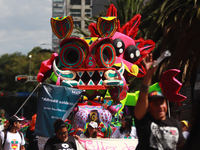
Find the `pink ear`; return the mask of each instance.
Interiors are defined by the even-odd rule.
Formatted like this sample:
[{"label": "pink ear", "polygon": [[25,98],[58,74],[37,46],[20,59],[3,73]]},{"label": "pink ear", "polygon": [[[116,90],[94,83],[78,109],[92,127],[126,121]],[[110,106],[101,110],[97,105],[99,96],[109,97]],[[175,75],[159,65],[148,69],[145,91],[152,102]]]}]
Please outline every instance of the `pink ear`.
[{"label": "pink ear", "polygon": [[183,95],[179,94],[178,93],[181,87],[182,87],[182,83],[178,81],[175,77],[180,71],[180,70],[175,69],[171,69],[163,73],[161,77],[161,81],[159,83],[160,86],[164,95],[166,98],[167,99],[172,102],[179,102],[185,100],[187,97]]},{"label": "pink ear", "polygon": [[109,8],[108,7],[106,17],[111,16],[116,16],[117,18],[117,10],[115,6],[113,5],[115,4],[111,4]]},{"label": "pink ear", "polygon": [[59,74],[56,84],[56,85],[60,85],[60,74]]},{"label": "pink ear", "polygon": [[96,23],[91,23],[88,27],[88,28],[91,33],[91,35],[89,36],[94,37],[99,37],[100,36],[97,29]]},{"label": "pink ear", "polygon": [[140,24],[141,16],[142,15],[138,14],[134,16],[131,20],[121,27],[121,28],[119,32],[123,33],[128,36],[132,38],[133,40],[137,35],[138,27]]},{"label": "pink ear", "polygon": [[42,62],[40,68],[39,72],[37,76],[37,78],[38,82],[42,82],[46,80],[46,78],[47,78],[51,75],[52,71],[52,65],[55,58],[59,56],[58,55],[57,53],[53,53],[50,59],[47,60]]},{"label": "pink ear", "polygon": [[116,103],[116,104],[109,106],[108,109],[111,113],[113,115],[114,115],[122,108],[122,104],[120,103]]},{"label": "pink ear", "polygon": [[143,58],[147,58],[146,57],[155,47],[155,42],[151,40],[144,40],[143,38],[139,38],[141,39],[135,40],[135,43],[140,50],[141,57],[137,60],[138,61],[134,63],[138,65],[139,65],[143,59]]}]

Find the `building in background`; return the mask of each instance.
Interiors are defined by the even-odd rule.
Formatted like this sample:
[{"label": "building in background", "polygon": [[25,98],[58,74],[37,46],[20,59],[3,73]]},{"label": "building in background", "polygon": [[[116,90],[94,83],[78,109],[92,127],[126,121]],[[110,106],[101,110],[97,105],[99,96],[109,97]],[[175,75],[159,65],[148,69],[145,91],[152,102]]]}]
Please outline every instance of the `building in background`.
[{"label": "building in background", "polygon": [[91,8],[92,4],[92,0],[66,0],[65,11],[65,15],[67,16],[71,16],[73,17],[73,21],[74,25],[75,26],[82,29],[83,30],[87,30],[87,27],[84,20],[88,19],[86,18],[88,17],[92,17],[92,13]]},{"label": "building in background", "polygon": [[[87,17],[97,16],[98,15],[100,11],[104,10],[106,11],[107,9],[103,6],[106,5],[110,5],[109,0],[52,0],[52,17],[71,16],[73,17],[73,22],[76,27],[80,28],[85,31],[88,31],[88,27],[84,20],[87,20]],[[53,32],[52,33],[52,51],[57,52],[58,52],[58,46],[60,42]],[[112,0],[114,4],[116,4],[115,0]],[[75,33],[73,31],[72,35],[76,35]],[[78,37],[79,36],[81,35],[77,35]]]},{"label": "building in background", "polygon": [[[93,0],[91,8],[92,8],[92,16],[98,16],[101,10],[102,11],[107,11],[107,7],[106,9],[105,5],[109,5],[110,4],[108,0]],[[116,2],[116,0],[111,0],[115,6],[116,7],[117,7]]]},{"label": "building in background", "polygon": [[[65,0],[52,0],[52,17],[59,17],[64,16],[64,10]],[[59,45],[58,47],[59,43],[59,40],[56,35],[52,32],[52,51],[54,52],[58,52],[58,49]]]}]

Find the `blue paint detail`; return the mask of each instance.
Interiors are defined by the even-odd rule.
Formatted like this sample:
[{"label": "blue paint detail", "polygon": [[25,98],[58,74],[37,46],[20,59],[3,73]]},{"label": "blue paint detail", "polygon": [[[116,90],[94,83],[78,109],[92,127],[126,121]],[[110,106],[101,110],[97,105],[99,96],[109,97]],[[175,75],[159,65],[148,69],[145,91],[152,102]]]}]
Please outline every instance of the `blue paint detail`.
[{"label": "blue paint detail", "polygon": [[89,40],[93,39],[91,38],[93,37],[84,37],[84,39]]},{"label": "blue paint detail", "polygon": [[103,73],[103,71],[99,71],[100,76],[102,77]]},{"label": "blue paint detail", "polygon": [[105,26],[107,26],[107,24],[112,24],[110,26],[110,30],[106,29],[106,31],[109,35],[107,36],[109,36],[113,29],[113,22],[109,21],[110,22],[104,21],[100,24],[103,24],[103,32],[105,30]]},{"label": "blue paint detail", "polygon": [[107,83],[107,85],[114,85],[112,86],[116,85],[119,85],[119,82],[112,81],[112,82]]},{"label": "blue paint detail", "polygon": [[94,83],[90,80],[88,84],[89,85],[94,85]]},{"label": "blue paint detail", "polygon": [[71,87],[72,85],[70,83],[62,82],[62,85],[67,87]]},{"label": "blue paint detail", "polygon": [[[143,46],[145,47],[149,46],[151,45],[147,44],[145,45]],[[147,50],[151,48],[149,47],[150,48],[145,48],[145,50]]]},{"label": "blue paint detail", "polygon": [[81,77],[83,74],[83,72],[77,72],[77,74]]},{"label": "blue paint detail", "polygon": [[89,66],[92,66],[93,64],[94,63],[90,61],[89,64]]},{"label": "blue paint detail", "polygon": [[[72,78],[73,76],[73,74],[71,73],[69,74],[60,74],[60,76],[67,78]],[[56,72],[59,74],[59,71]]]},{"label": "blue paint detail", "polygon": [[[137,23],[138,24],[138,22],[137,21],[138,21],[137,19],[135,22],[134,20],[134,24],[133,22],[132,27],[136,24],[136,21]],[[136,25],[136,26],[137,26],[137,25]]]},{"label": "blue paint detail", "polygon": [[117,73],[112,74],[114,73],[109,73],[108,76],[112,78],[113,77],[117,77],[118,76]]},{"label": "blue paint detail", "polygon": [[92,57],[89,57],[89,60],[92,60]]},{"label": "blue paint detail", "polygon": [[73,86],[77,86],[79,84],[77,83],[73,83],[75,82],[71,83],[69,83]]},{"label": "blue paint detail", "polygon": [[103,85],[103,81],[101,79],[98,84],[101,85]]},{"label": "blue paint detail", "polygon": [[141,43],[139,42],[135,45],[137,46]]},{"label": "blue paint detail", "polygon": [[121,81],[122,80],[107,80],[112,82],[108,82],[107,85],[119,86],[119,85]]},{"label": "blue paint detail", "polygon": [[89,43],[90,46],[93,42],[92,39]]},{"label": "blue paint detail", "polygon": [[80,85],[84,85],[84,84],[80,79],[79,84]]},{"label": "blue paint detail", "polygon": [[120,71],[120,74],[122,74],[123,70],[122,68]]},{"label": "blue paint detail", "polygon": [[118,85],[122,87],[124,84],[125,83],[121,83]]},{"label": "blue paint detail", "polygon": [[108,104],[109,106],[112,105],[112,101],[109,101]]},{"label": "blue paint detail", "polygon": [[[82,55],[79,54],[79,52],[78,49],[72,46],[67,46],[72,43],[66,43],[68,44],[66,44],[62,47],[66,47],[63,51],[62,49],[61,48],[60,53],[61,51],[62,50],[63,52],[63,54],[67,54],[69,52],[71,51],[69,50],[73,50],[77,51],[77,52],[79,55],[78,56],[78,60],[81,59],[80,63],[77,65],[77,62],[80,62],[78,61],[74,63],[71,63],[67,62],[66,58],[65,60],[65,55],[61,55],[63,56],[59,55],[60,59],[64,61],[64,63],[70,65],[71,66],[75,65],[78,66],[82,63],[84,58],[80,56]],[[83,48],[85,49],[85,47],[80,47],[81,46],[77,43],[73,43],[73,44],[77,45],[80,50],[83,51]],[[65,68],[70,68],[66,66],[60,61],[61,65],[67,67]],[[66,50],[68,52],[66,53],[65,52]]]},{"label": "blue paint detail", "polygon": [[[102,48],[104,44],[103,44],[100,49],[100,52],[103,54],[104,49],[106,49],[106,47],[108,47],[112,53],[112,57],[113,55],[113,51],[116,49],[111,49],[113,48],[109,46],[105,46],[103,50],[102,49]],[[107,64],[111,64],[113,62],[114,58],[113,56],[112,59],[110,62],[110,63],[107,62],[109,61],[105,62]],[[101,59],[100,57],[102,64],[104,64],[104,63],[104,59],[103,61],[102,58]],[[103,66],[106,67],[107,69],[107,66]],[[108,57],[110,57],[109,55]]]},{"label": "blue paint detail", "polygon": [[92,76],[94,72],[88,72],[89,75]]}]

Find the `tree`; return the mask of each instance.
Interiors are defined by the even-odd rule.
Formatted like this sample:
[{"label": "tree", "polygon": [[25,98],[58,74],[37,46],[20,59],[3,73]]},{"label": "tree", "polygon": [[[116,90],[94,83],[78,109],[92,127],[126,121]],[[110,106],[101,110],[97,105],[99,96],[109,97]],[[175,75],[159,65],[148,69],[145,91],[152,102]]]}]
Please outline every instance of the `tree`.
[{"label": "tree", "polygon": [[[40,68],[41,62],[50,58],[51,58],[52,52],[51,50],[43,49],[39,47],[32,48],[34,49],[27,54],[29,55],[24,55],[20,52],[16,52],[12,54],[5,54],[0,57],[0,83],[1,81],[0,87],[0,91],[4,91],[13,93],[18,92],[32,92],[38,83],[39,82],[30,82],[24,83],[16,82],[15,80],[15,76],[20,75],[29,75],[29,67],[30,58],[28,57],[31,53],[32,56],[31,61],[31,75],[36,76],[37,76],[38,73]],[[25,97],[17,97],[11,96],[9,97],[0,97],[0,104],[1,108],[3,108],[11,115],[13,115],[18,109],[25,100]],[[35,98],[31,98],[24,108],[25,116],[29,117],[33,114],[29,114],[31,109],[31,111],[35,111],[37,106],[37,104],[35,100]]]},{"label": "tree", "polygon": [[135,15],[140,13],[142,7],[144,2],[144,0],[116,0],[117,6],[116,5],[117,9],[117,12],[118,18],[120,21],[121,26],[122,26],[127,22],[132,19]]},{"label": "tree", "polygon": [[155,76],[154,81],[159,79],[162,73],[167,70],[173,68],[181,70],[181,73],[177,76],[178,80],[182,82],[184,86],[185,85],[191,84],[194,84],[196,77],[197,71],[200,61],[198,58],[200,51],[198,50],[200,42],[198,37],[200,30],[199,26],[200,20],[200,15],[199,11],[200,7],[199,1],[193,0],[175,0],[177,1],[169,0],[163,1],[155,0],[151,0],[145,6],[141,12],[142,18],[140,29],[140,36],[147,38],[150,38],[156,42],[156,47],[154,50],[155,58],[157,58],[164,50],[168,49],[172,52],[172,56],[164,61],[159,65]]}]

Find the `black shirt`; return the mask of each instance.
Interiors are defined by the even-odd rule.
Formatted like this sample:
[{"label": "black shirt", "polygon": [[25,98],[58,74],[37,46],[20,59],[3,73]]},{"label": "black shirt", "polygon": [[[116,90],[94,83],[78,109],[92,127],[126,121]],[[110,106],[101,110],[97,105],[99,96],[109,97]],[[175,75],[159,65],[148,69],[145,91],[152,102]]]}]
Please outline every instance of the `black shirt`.
[{"label": "black shirt", "polygon": [[137,120],[135,117],[135,122],[137,133],[139,140],[138,146],[137,146],[136,150],[158,150],[162,149],[169,150],[174,150],[177,148],[177,144],[181,143],[182,144],[183,144],[185,140],[182,134],[182,130],[181,125],[178,121],[173,118],[166,116],[166,119],[162,121],[163,120],[156,120],[151,117],[149,113],[147,113],[141,120]]},{"label": "black shirt", "polygon": [[30,131],[30,127],[28,127],[26,133],[26,138],[28,138],[28,142],[29,144],[27,148],[27,150],[39,150],[38,145],[38,136],[34,134],[34,131]]},{"label": "black shirt", "polygon": [[68,134],[68,140],[64,142],[60,140],[55,136],[48,139],[45,145],[44,150],[77,150],[77,149],[74,137],[73,136],[69,136]]}]

